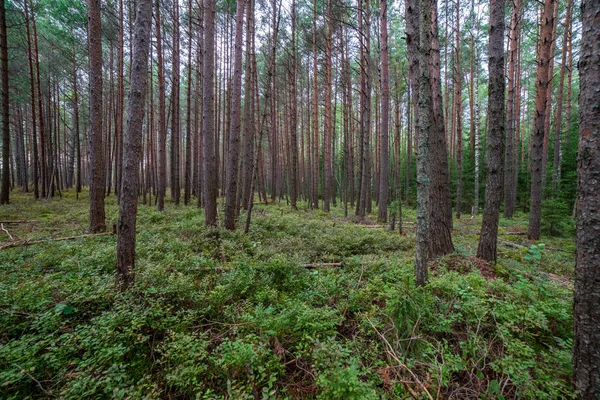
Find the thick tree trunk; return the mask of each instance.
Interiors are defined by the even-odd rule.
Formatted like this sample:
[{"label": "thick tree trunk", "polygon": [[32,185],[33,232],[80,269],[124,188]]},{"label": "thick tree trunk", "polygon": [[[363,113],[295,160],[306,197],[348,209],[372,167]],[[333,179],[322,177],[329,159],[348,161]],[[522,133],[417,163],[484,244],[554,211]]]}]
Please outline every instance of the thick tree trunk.
[{"label": "thick tree trunk", "polygon": [[557,0],[545,0],[544,9],[540,34],[540,41],[538,49],[536,79],[536,86],[535,109],[533,131],[531,142],[531,181],[530,204],[530,213],[528,235],[529,240],[539,240],[541,231],[541,212],[543,172],[543,154],[545,130],[545,114],[551,111],[547,109],[548,86],[550,83],[549,68],[549,64],[552,41],[552,34],[554,22],[554,2]]},{"label": "thick tree trunk", "polygon": [[430,149],[431,145],[430,132],[436,129],[433,119],[433,110],[432,87],[429,67],[431,56],[431,36],[432,0],[411,0],[411,5],[416,6],[419,11],[419,48],[420,46],[418,76],[419,88],[418,137],[417,176],[417,215],[415,272],[417,285],[424,285],[428,278],[429,238],[430,210],[430,188],[431,182]]},{"label": "thick tree trunk", "polygon": [[102,51],[101,0],[88,0],[88,37],[90,90],[89,99],[89,133],[90,177],[90,214],[89,229],[90,233],[102,232],[106,229],[104,203],[105,174],[103,154],[102,123]]},{"label": "thick tree trunk", "polygon": [[[379,199],[378,221],[387,222],[387,210],[389,198],[389,106],[390,102],[389,85],[388,37],[387,24],[387,0],[380,0],[380,7],[381,17],[380,21],[381,51],[381,129],[380,133],[381,137],[380,150]],[[399,165],[399,161],[395,162]]]},{"label": "thick tree trunk", "polygon": [[332,188],[332,168],[331,164],[332,158],[331,152],[333,128],[332,121],[332,68],[333,46],[333,21],[332,0],[328,0],[328,8],[327,19],[328,23],[327,34],[325,42],[326,50],[325,62],[324,103],[324,122],[323,145],[323,209],[326,213],[330,211],[330,207]]},{"label": "thick tree trunk", "polygon": [[448,167],[448,155],[446,137],[444,126],[440,70],[440,59],[437,16],[437,2],[431,2],[431,30],[432,46],[430,64],[430,79],[432,86],[433,119],[432,124],[433,129],[429,134],[430,148],[431,174],[430,173],[431,185],[429,190],[430,200],[430,211],[429,236],[430,256],[434,257],[448,254],[454,251],[451,234],[452,230],[452,216],[450,190],[450,183]]},{"label": "thick tree trunk", "polygon": [[122,185],[119,191],[120,195],[117,246],[117,263],[116,268],[121,288],[127,288],[133,281],[133,275],[135,263],[136,225],[139,165],[142,157],[142,131],[148,75],[148,59],[151,36],[152,0],[137,0],[138,8],[135,23],[133,42],[134,42],[130,80],[127,129],[124,141],[124,158],[122,180]]},{"label": "thick tree trunk", "polygon": [[505,11],[505,0],[490,0],[490,18],[489,57],[488,122],[488,158],[485,197],[485,205],[477,256],[487,261],[495,262],[497,255],[497,237],[502,188],[503,154],[503,142],[505,126],[504,108],[505,104],[504,55],[503,41],[505,25],[504,21]]},{"label": "thick tree trunk", "polygon": [[581,8],[582,20],[582,43],[579,63],[580,79],[579,114],[579,142],[577,166],[578,178],[577,221],[577,253],[575,273],[574,308],[573,383],[579,399],[600,399],[600,236],[599,232],[600,220],[600,122],[598,116],[598,106],[600,102],[600,42],[598,38],[600,34],[600,1],[583,0]]}]

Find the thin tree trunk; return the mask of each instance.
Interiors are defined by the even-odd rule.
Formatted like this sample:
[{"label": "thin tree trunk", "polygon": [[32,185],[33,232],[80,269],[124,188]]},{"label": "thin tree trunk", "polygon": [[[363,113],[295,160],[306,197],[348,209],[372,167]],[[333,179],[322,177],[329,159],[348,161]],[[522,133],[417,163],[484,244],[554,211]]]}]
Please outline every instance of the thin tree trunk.
[{"label": "thin tree trunk", "polygon": [[[29,7],[26,0],[24,2],[24,8],[26,23],[27,46],[28,54],[28,61],[30,85],[31,108],[32,118],[32,135],[33,157],[33,171],[32,176],[34,188],[34,198],[39,199],[39,178],[38,174],[39,170],[39,160],[38,151],[37,132],[36,105],[35,93],[34,66],[31,35],[30,30],[30,22]],[[78,169],[80,165],[78,164]]]},{"label": "thin tree trunk", "polygon": [[519,0],[513,0],[513,9],[511,19],[511,26],[509,32],[509,44],[510,48],[509,52],[508,71],[508,89],[507,108],[506,115],[507,119],[506,128],[506,147],[504,163],[504,218],[511,218],[516,210],[516,187],[514,187],[514,168],[515,144],[514,142],[516,122],[515,101],[515,90],[519,90],[516,86],[516,77],[515,68],[517,55],[517,51],[519,7]]},{"label": "thin tree trunk", "polygon": [[297,209],[298,175],[298,150],[297,127],[297,90],[296,86],[297,82],[296,71],[296,43],[295,39],[296,31],[296,8],[295,1],[292,0],[292,28],[291,37],[292,41],[291,56],[290,87],[290,135],[291,145],[290,192],[290,199],[292,209]]},{"label": "thin tree trunk", "polygon": [[157,57],[158,101],[158,181],[157,204],[158,211],[163,211],[165,202],[167,161],[166,154],[166,118],[165,81],[164,64],[162,46],[162,26],[159,0],[156,0],[155,13]]},{"label": "thin tree trunk", "polygon": [[171,116],[171,196],[175,205],[179,205],[181,192],[180,183],[180,157],[181,153],[180,148],[181,143],[180,132],[180,49],[179,26],[179,1],[173,1],[173,21],[172,44],[172,88],[171,105],[172,107]]},{"label": "thin tree trunk", "polygon": [[[378,221],[387,222],[387,210],[389,199],[389,105],[390,101],[389,88],[389,72],[388,49],[387,14],[387,0],[380,0],[380,6],[381,14],[380,18],[381,54],[381,107],[380,148],[379,197]],[[400,164],[397,160],[396,164]]]},{"label": "thin tree trunk", "polygon": [[530,213],[528,235],[529,240],[539,240],[541,231],[541,212],[543,172],[543,154],[545,130],[545,116],[548,111],[547,104],[548,87],[550,83],[549,68],[549,64],[552,42],[552,36],[554,21],[554,2],[557,0],[546,0],[544,6],[537,61],[535,109],[533,132],[531,143],[531,181],[530,204]]},{"label": "thin tree trunk", "polygon": [[217,162],[216,156],[215,145],[217,141],[214,126],[214,88],[213,84],[215,45],[215,0],[205,0],[204,9],[204,69],[202,126],[203,144],[203,181],[205,208],[205,222],[206,226],[216,226],[217,222],[217,201],[218,189],[217,172],[215,166]]},{"label": "thin tree trunk", "polygon": [[237,10],[235,30],[233,86],[231,113],[231,120],[229,136],[229,144],[227,160],[226,181],[226,199],[224,225],[227,230],[235,230],[237,195],[238,171],[240,144],[241,119],[240,115],[241,107],[242,71],[242,54],[243,32],[243,26],[245,6],[245,0],[237,0]]},{"label": "thin tree trunk", "polygon": [[561,177],[562,150],[561,135],[562,128],[563,106],[564,78],[565,80],[566,67],[567,49],[569,28],[571,24],[572,12],[572,0],[568,0],[566,7],[566,19],[562,43],[561,65],[557,98],[557,102],[555,118],[554,156],[553,161],[554,170],[553,177],[553,190],[556,196],[558,193]]},{"label": "thin tree trunk", "polygon": [[2,93],[2,98],[0,104],[1,108],[0,113],[2,117],[2,179],[0,195],[0,204],[9,204],[10,181],[9,160],[10,149],[9,102],[9,88],[8,65],[8,54],[7,33],[5,5],[3,1],[0,4],[0,60],[1,66],[0,73],[0,77]]}]

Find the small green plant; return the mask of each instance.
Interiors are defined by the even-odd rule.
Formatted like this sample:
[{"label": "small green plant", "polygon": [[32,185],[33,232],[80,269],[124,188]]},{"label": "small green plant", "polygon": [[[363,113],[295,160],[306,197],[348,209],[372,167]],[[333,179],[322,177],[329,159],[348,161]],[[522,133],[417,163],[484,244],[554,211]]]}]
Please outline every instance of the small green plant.
[{"label": "small green plant", "polygon": [[527,252],[524,257],[527,261],[534,262],[534,263],[540,260],[541,260],[545,247],[545,243],[540,243],[536,245],[531,245],[527,250]]}]

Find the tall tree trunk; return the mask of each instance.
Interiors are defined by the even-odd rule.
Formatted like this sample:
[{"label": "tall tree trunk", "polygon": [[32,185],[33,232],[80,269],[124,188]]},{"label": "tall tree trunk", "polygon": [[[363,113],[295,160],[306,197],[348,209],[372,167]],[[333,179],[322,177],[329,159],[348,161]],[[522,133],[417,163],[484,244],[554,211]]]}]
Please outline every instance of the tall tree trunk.
[{"label": "tall tree trunk", "polygon": [[181,192],[180,183],[180,157],[181,153],[180,148],[181,143],[180,132],[180,49],[179,26],[179,1],[173,1],[173,21],[172,44],[172,89],[171,104],[172,108],[171,115],[171,195],[175,205],[179,205]]},{"label": "tall tree trunk", "polygon": [[429,241],[430,255],[434,257],[448,254],[454,251],[451,234],[452,228],[452,213],[450,199],[450,183],[448,167],[448,154],[443,113],[440,68],[440,59],[437,16],[437,2],[431,2],[431,12],[432,44],[430,66],[431,70],[430,75],[432,87],[433,118],[432,123],[433,129],[429,134],[431,167],[430,206]]},{"label": "tall tree trunk", "polygon": [[548,103],[547,104],[548,87],[550,83],[549,68],[549,64],[552,41],[552,34],[554,22],[554,2],[557,0],[546,0],[544,6],[537,60],[535,110],[533,132],[531,143],[531,181],[530,204],[530,213],[528,235],[529,240],[539,240],[541,231],[541,213],[543,170],[543,155],[545,128],[545,114],[551,111],[547,109]]},{"label": "tall tree trunk", "polygon": [[152,0],[137,0],[138,5],[133,38],[134,46],[133,50],[130,80],[130,90],[128,102],[128,118],[126,135],[124,139],[124,161],[122,179],[122,185],[119,191],[120,195],[117,246],[117,263],[116,268],[121,288],[127,288],[133,281],[133,275],[135,263],[136,225],[139,165],[142,157],[142,129],[144,116],[145,100],[147,91],[149,46],[151,41],[152,11]]},{"label": "tall tree trunk", "polygon": [[157,57],[158,101],[159,105],[158,114],[158,180],[157,203],[158,211],[163,211],[165,198],[167,180],[166,175],[167,168],[166,147],[166,116],[165,83],[165,77],[162,44],[162,26],[160,10],[160,0],[156,0],[155,11]]},{"label": "tall tree trunk", "polygon": [[432,11],[431,13],[432,0],[411,0],[411,5],[416,6],[419,11],[419,62],[418,75],[419,89],[418,128],[419,132],[417,164],[417,215],[416,238],[416,253],[415,266],[416,284],[422,286],[428,281],[428,268],[427,264],[430,253],[428,243],[430,216],[430,188],[431,182],[430,149],[431,145],[430,132],[437,129],[433,117],[433,105],[432,86],[429,66],[431,58],[431,43]]},{"label": "tall tree trunk", "polygon": [[40,138],[40,175],[41,197],[45,199],[47,190],[47,172],[46,141],[46,136],[43,109],[42,105],[43,101],[41,93],[41,82],[40,75],[39,54],[37,28],[34,10],[32,5],[31,18],[33,31],[34,57],[36,78],[36,87],[37,93],[36,93],[38,109],[37,114],[39,122]]},{"label": "tall tree trunk", "polygon": [[184,204],[188,205],[191,195],[192,173],[192,128],[191,130],[192,103],[191,99],[192,97],[191,91],[192,83],[192,40],[193,35],[192,14],[193,16],[192,0],[188,0],[188,49],[187,72],[186,115],[186,126],[185,149],[185,162],[184,185]]},{"label": "tall tree trunk", "polygon": [[330,211],[330,207],[332,188],[332,176],[331,163],[332,159],[331,150],[333,129],[332,122],[332,69],[333,47],[333,21],[332,0],[328,0],[327,22],[328,21],[327,35],[325,39],[326,54],[325,59],[324,105],[324,117],[323,148],[323,209],[326,213]]},{"label": "tall tree trunk", "polygon": [[203,108],[202,117],[203,153],[203,183],[205,207],[205,222],[206,226],[216,226],[217,222],[217,201],[218,189],[217,172],[215,166],[217,161],[215,148],[216,138],[214,126],[214,88],[213,83],[215,44],[215,0],[205,0],[204,9],[204,58],[203,97],[202,104]]},{"label": "tall tree trunk", "polygon": [[495,263],[497,255],[497,237],[502,188],[503,156],[503,142],[505,126],[504,108],[505,104],[504,55],[503,43],[505,27],[504,19],[505,15],[505,0],[490,0],[490,29],[488,53],[489,65],[488,114],[488,158],[485,197],[485,205],[480,238],[476,257]]},{"label": "tall tree trunk", "polygon": [[454,108],[455,113],[456,144],[457,178],[456,218],[460,218],[462,209],[462,167],[463,157],[462,134],[462,77],[460,49],[460,13],[459,0],[456,0],[456,48],[455,85],[455,97]]},{"label": "tall tree trunk", "polygon": [[238,170],[240,143],[241,119],[240,115],[241,107],[242,65],[243,26],[245,6],[244,0],[237,0],[237,8],[235,29],[234,62],[232,103],[231,108],[231,120],[229,136],[229,145],[227,158],[226,197],[224,225],[227,230],[235,230],[237,196]]},{"label": "tall tree trunk", "polygon": [[297,127],[297,110],[296,67],[296,46],[295,42],[296,16],[295,1],[292,0],[292,28],[291,37],[292,41],[291,56],[290,85],[290,133],[291,147],[290,190],[290,202],[293,209],[297,209],[298,173],[298,150]]},{"label": "tall tree trunk", "polygon": [[370,44],[370,14],[368,1],[359,0],[359,28],[361,60],[361,93],[360,110],[361,163],[360,186],[360,195],[357,215],[361,218],[365,216],[369,208],[371,186],[370,165],[371,108],[371,67]]},{"label": "tall tree trunk", "polygon": [[90,210],[89,231],[94,233],[106,230],[104,203],[105,173],[103,155],[102,122],[102,53],[101,0],[88,0],[88,35],[90,91],[89,98],[89,122],[90,126],[89,139],[90,171]]},{"label": "tall tree trunk", "polygon": [[317,15],[317,0],[313,0],[313,28],[312,32],[313,50],[313,90],[312,123],[313,135],[312,139],[313,149],[313,175],[312,179],[313,183],[312,192],[312,203],[314,208],[318,209],[319,172],[319,131],[318,108],[319,89],[318,84],[317,53],[317,29],[316,25]]},{"label": "tall tree trunk", "polygon": [[579,142],[577,166],[578,178],[577,219],[577,252],[575,274],[574,310],[573,379],[575,389],[579,399],[600,399],[600,236],[597,231],[600,224],[600,145],[600,120],[598,116],[598,105],[600,101],[600,42],[598,38],[600,34],[600,1],[583,0],[581,7],[582,21],[582,43],[579,63],[580,79],[579,114]]},{"label": "tall tree trunk", "polygon": [[124,13],[123,0],[119,0],[119,37],[117,51],[117,96],[116,103],[115,134],[115,192],[119,197],[122,178],[123,160],[123,129],[124,107],[124,34]]},{"label": "tall tree trunk", "polygon": [[[39,164],[37,134],[36,104],[35,93],[34,64],[32,46],[32,41],[30,29],[30,22],[29,7],[26,0],[24,2],[24,8],[26,23],[27,46],[28,54],[29,79],[30,81],[30,90],[32,121],[32,135],[33,157],[33,169],[32,176],[34,188],[34,198],[39,199],[39,175],[38,177],[39,169]],[[80,164],[78,164],[78,168],[80,168]]]},{"label": "tall tree trunk", "polygon": [[9,164],[10,144],[9,108],[9,88],[8,65],[8,55],[7,32],[5,5],[3,1],[0,4],[0,61],[1,65],[0,70],[0,77],[2,94],[2,98],[0,104],[0,114],[2,117],[2,172],[0,198],[0,204],[9,204],[10,178]]},{"label": "tall tree trunk", "polygon": [[256,71],[254,45],[255,40],[254,35],[254,0],[249,0],[247,3],[247,17],[246,42],[246,52],[248,60],[246,64],[245,81],[246,92],[244,106],[245,119],[244,128],[242,170],[242,191],[241,206],[247,210],[250,205],[250,197],[253,196],[253,177],[259,177],[254,171],[255,167],[255,160],[254,149],[256,126],[255,114],[256,106],[260,102],[254,100],[257,95],[255,77]]},{"label": "tall tree trunk", "polygon": [[554,169],[553,174],[553,190],[556,195],[558,194],[559,187],[561,176],[562,150],[561,135],[562,127],[564,82],[567,64],[566,62],[567,54],[567,49],[569,28],[571,24],[572,12],[572,0],[568,0],[566,7],[566,19],[563,36],[562,44],[561,65],[557,98],[557,102],[555,118],[555,126],[554,149],[553,165]]},{"label": "tall tree trunk", "polygon": [[[381,103],[380,152],[379,195],[379,200],[378,221],[387,222],[387,211],[389,196],[389,105],[390,101],[389,88],[389,72],[388,49],[387,14],[387,0],[380,0],[380,9],[381,63]],[[397,160],[395,164],[400,164]]]},{"label": "tall tree trunk", "polygon": [[548,81],[546,99],[546,111],[544,121],[544,134],[542,160],[542,184],[544,187],[547,180],[547,168],[549,149],[550,127],[550,121],[552,106],[552,85],[554,70],[554,63],[556,44],[556,37],[559,5],[559,1],[555,0],[553,4],[554,5],[552,17],[552,28],[550,49],[548,65]]},{"label": "tall tree trunk", "polygon": [[507,118],[506,129],[506,148],[504,162],[504,218],[511,218],[516,210],[516,187],[514,187],[514,169],[516,166],[514,162],[515,154],[515,143],[514,139],[515,135],[516,120],[515,101],[515,91],[519,89],[516,86],[516,77],[515,68],[517,55],[517,51],[519,8],[519,0],[513,0],[513,8],[509,33],[509,44],[508,79],[508,92],[506,118]]}]

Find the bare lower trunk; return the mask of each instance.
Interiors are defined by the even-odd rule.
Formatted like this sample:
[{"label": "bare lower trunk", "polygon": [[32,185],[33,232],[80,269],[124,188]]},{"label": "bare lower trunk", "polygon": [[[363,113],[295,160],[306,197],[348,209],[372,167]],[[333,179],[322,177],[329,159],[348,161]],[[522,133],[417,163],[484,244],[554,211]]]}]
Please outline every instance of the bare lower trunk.
[{"label": "bare lower trunk", "polygon": [[90,88],[89,101],[89,133],[90,175],[90,213],[89,230],[92,234],[106,230],[105,221],[104,198],[105,173],[103,154],[102,125],[103,121],[102,104],[102,45],[101,40],[102,36],[100,0],[88,0],[88,36]]},{"label": "bare lower trunk", "polygon": [[584,0],[581,7],[582,21],[582,39],[581,54],[579,62],[580,80],[579,115],[579,147],[577,164],[578,178],[577,229],[577,253],[575,273],[574,311],[573,382],[579,399],[600,399],[600,236],[597,231],[600,224],[600,145],[600,120],[598,116],[598,104],[600,104],[600,42],[597,38],[600,34],[600,2]]},{"label": "bare lower trunk", "polygon": [[532,240],[539,240],[541,231],[541,212],[543,172],[543,154],[545,130],[545,116],[547,112],[551,112],[547,108],[548,85],[550,84],[549,68],[549,64],[552,41],[552,36],[554,12],[554,2],[557,0],[546,0],[544,5],[543,22],[540,33],[540,43],[538,48],[539,52],[537,59],[535,110],[534,118],[533,135],[531,142],[531,181],[530,204],[530,212],[528,238]]},{"label": "bare lower trunk", "polygon": [[122,178],[122,185],[120,189],[120,195],[117,246],[117,272],[121,288],[127,288],[133,281],[133,275],[135,263],[136,223],[139,166],[142,155],[142,126],[144,117],[145,99],[147,90],[148,70],[148,57],[150,40],[152,7],[152,0],[138,0],[138,8],[135,23],[134,44],[130,82],[130,90],[128,102],[128,117],[126,134],[124,138],[124,158]]},{"label": "bare lower trunk", "polygon": [[496,249],[502,188],[503,156],[503,143],[505,124],[504,110],[505,102],[504,59],[503,38],[504,32],[505,0],[490,0],[490,34],[488,51],[489,55],[488,124],[488,158],[485,197],[485,205],[477,256],[485,260],[495,262],[497,255]]}]

